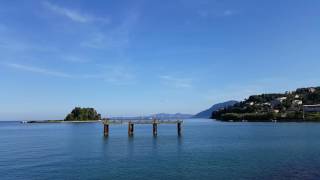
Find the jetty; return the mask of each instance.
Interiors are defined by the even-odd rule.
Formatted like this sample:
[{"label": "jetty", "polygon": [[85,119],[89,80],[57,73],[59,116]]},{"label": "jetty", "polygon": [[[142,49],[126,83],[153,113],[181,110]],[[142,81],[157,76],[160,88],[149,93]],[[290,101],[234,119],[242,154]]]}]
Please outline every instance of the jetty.
[{"label": "jetty", "polygon": [[109,136],[109,126],[111,125],[124,124],[128,124],[128,136],[133,136],[134,134],[134,126],[136,125],[147,124],[152,125],[152,130],[153,136],[157,136],[158,132],[157,129],[159,124],[172,124],[177,126],[177,130],[178,136],[181,136],[182,130],[182,125],[183,121],[181,120],[105,120],[103,121],[104,131],[104,136],[107,137]]}]

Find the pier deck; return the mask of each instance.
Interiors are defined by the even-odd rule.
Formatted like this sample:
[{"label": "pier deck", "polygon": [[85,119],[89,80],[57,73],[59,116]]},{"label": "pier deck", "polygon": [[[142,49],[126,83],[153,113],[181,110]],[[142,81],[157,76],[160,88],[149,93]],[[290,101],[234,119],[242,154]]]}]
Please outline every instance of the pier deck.
[{"label": "pier deck", "polygon": [[157,128],[159,124],[176,124],[177,126],[177,130],[179,137],[181,134],[183,121],[181,120],[105,120],[104,122],[103,120],[104,130],[104,136],[109,136],[109,126],[111,125],[124,124],[128,124],[128,134],[129,136],[133,136],[134,132],[134,125],[137,124],[148,124],[152,125],[152,131],[154,136],[157,136]]}]

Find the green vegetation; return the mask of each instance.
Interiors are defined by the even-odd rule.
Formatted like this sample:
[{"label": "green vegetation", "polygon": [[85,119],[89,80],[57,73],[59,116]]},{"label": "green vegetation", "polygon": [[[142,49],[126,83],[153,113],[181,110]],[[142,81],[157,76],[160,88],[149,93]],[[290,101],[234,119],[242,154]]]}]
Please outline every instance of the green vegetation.
[{"label": "green vegetation", "polygon": [[97,111],[93,108],[85,108],[77,107],[73,109],[71,113],[66,116],[65,121],[78,121],[95,120],[99,120],[101,119],[101,115],[97,113]]},{"label": "green vegetation", "polygon": [[244,120],[253,121],[268,121],[273,120],[274,114],[272,113],[241,113],[243,114],[235,113],[225,113],[227,114],[222,114],[221,119],[222,120],[227,120],[240,121]]},{"label": "green vegetation", "polygon": [[309,105],[320,104],[320,87],[302,88],[295,90],[297,91],[282,93],[284,94],[269,94],[255,95],[251,96],[243,101],[238,103],[233,106],[221,109],[212,113],[212,118],[224,121],[241,121],[245,120],[250,121],[268,121],[272,120],[285,121],[320,121],[320,112],[307,112],[303,117],[303,105]]},{"label": "green vegetation", "polygon": [[62,120],[37,120],[39,121],[35,120],[31,120],[33,121],[27,121],[27,123],[60,123],[65,121]]},{"label": "green vegetation", "polygon": [[59,123],[64,121],[62,120],[48,120],[43,122],[52,123]]},{"label": "green vegetation", "polygon": [[305,119],[307,119],[309,121],[319,121],[320,123],[320,113],[318,112],[314,112],[316,113],[308,113],[305,115]]}]

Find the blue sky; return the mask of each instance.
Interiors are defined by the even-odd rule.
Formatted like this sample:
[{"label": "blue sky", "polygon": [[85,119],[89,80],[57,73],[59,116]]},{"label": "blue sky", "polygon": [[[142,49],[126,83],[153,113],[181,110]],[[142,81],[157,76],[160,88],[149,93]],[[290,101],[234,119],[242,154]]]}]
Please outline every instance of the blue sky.
[{"label": "blue sky", "polygon": [[173,113],[177,112],[188,113],[195,113],[219,102],[232,99],[241,100],[251,94],[287,91],[300,87],[320,85],[320,55],[320,0],[270,0],[266,1],[250,0],[167,0],[160,1],[146,0],[121,0],[71,1],[11,0],[0,2],[0,120],[43,119],[61,119],[75,106],[95,107],[104,116],[120,116],[143,115],[161,112]]}]

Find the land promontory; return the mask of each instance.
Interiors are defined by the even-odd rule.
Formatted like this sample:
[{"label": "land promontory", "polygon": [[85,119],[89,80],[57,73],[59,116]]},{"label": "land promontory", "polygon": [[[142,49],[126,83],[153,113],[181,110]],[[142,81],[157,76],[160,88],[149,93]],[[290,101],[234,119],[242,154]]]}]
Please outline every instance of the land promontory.
[{"label": "land promontory", "polygon": [[283,121],[320,121],[320,87],[310,87],[308,88],[300,88],[293,91],[288,91],[284,93],[263,94],[259,95],[253,95],[243,101],[239,102],[232,106],[225,108],[220,109],[212,113],[212,118],[223,121],[268,121],[272,120]]}]

